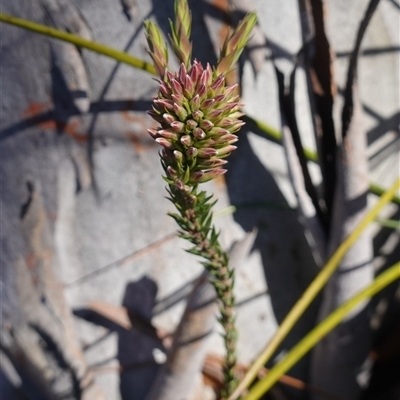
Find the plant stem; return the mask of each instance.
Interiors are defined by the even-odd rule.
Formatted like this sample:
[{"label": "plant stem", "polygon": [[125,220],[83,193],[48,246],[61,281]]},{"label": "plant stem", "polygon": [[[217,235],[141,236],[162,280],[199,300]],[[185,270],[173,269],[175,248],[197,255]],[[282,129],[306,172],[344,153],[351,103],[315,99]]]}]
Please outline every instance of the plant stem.
[{"label": "plant stem", "polygon": [[308,307],[318,294],[335,271],[343,257],[360,236],[364,230],[376,217],[379,212],[393,197],[400,186],[400,179],[397,179],[390,189],[386,191],[373,208],[372,208],[355,229],[338,248],[329,260],[302,295],[285,318],[272,339],[260,355],[252,365],[245,376],[229,399],[232,400],[237,399],[242,391],[248,387],[256,377],[259,371],[269,360]]},{"label": "plant stem", "polygon": [[284,374],[293,366],[311,349],[325,336],[336,327],[355,306],[362,301],[374,295],[396,280],[400,278],[400,262],[398,262],[380,275],[367,287],[336,309],[299,342],[285,357],[270,370],[268,374],[251,389],[248,395],[243,398],[243,400],[255,400],[260,399],[262,395],[266,393],[280,378]]},{"label": "plant stem", "polygon": [[107,56],[123,63],[128,64],[134,67],[148,72],[155,75],[155,69],[152,64],[123,52],[116,49],[97,42],[91,41],[70,33],[44,25],[2,13],[0,13],[0,21],[31,31],[74,44],[79,47],[86,48],[100,54]]},{"label": "plant stem", "polygon": [[210,274],[210,280],[216,291],[219,302],[220,317],[218,319],[224,331],[223,336],[226,352],[223,370],[224,378],[224,384],[221,395],[223,399],[227,399],[237,385],[237,380],[235,376],[237,331],[235,325],[235,317],[234,313],[235,299],[233,291],[234,279],[234,270],[229,268],[229,258],[227,253],[223,251],[218,239],[218,234],[211,224],[212,216],[211,210],[215,202],[210,202],[211,196],[207,197],[204,191],[198,193],[196,185],[190,192],[178,189],[173,185],[169,185],[170,199],[176,207],[180,214],[170,214],[176,221],[182,230],[178,235],[190,242],[195,246],[187,251],[204,258],[203,265]]}]

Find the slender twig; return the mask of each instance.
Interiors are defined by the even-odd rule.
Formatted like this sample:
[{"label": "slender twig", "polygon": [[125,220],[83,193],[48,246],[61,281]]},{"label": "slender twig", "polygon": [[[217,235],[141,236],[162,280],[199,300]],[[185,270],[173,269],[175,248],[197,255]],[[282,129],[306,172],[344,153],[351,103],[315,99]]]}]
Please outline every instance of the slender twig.
[{"label": "slender twig", "polygon": [[376,204],[361,221],[356,228],[338,248],[329,260],[303,294],[285,318],[272,339],[251,367],[235,391],[229,399],[232,400],[237,399],[242,392],[248,387],[256,377],[258,372],[263,366],[272,356],[305,311],[318,294],[335,271],[343,257],[360,236],[364,230],[376,217],[380,211],[393,197],[396,192],[400,187],[400,178],[395,182],[390,189],[386,191]]},{"label": "slender twig", "polygon": [[155,74],[155,69],[152,64],[111,47],[105,45],[97,42],[85,39],[77,35],[73,34],[57,29],[48,26],[12,16],[4,13],[0,13],[0,21],[12,25],[40,34],[74,44],[79,47],[88,49],[134,67],[143,70],[152,74]]}]

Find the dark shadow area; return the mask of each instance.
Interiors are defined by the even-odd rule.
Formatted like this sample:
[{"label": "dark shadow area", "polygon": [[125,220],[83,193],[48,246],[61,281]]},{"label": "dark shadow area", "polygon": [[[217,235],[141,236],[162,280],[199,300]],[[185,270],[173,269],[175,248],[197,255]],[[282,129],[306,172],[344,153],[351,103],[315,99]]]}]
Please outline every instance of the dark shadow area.
[{"label": "dark shadow area", "polygon": [[[90,309],[83,309],[73,310],[75,315],[87,321],[104,327],[110,330],[110,332],[116,332],[118,336],[118,349],[117,358],[121,368],[120,377],[120,391],[122,400],[142,400],[151,386],[153,380],[160,366],[154,361],[153,350],[158,349],[165,352],[165,348],[157,336],[155,329],[151,323],[157,292],[157,285],[153,280],[145,276],[137,281],[128,283],[126,287],[122,303],[122,306],[127,309],[129,318],[132,324],[133,329],[128,329]],[[105,360],[102,364],[109,360]]]},{"label": "dark shadow area", "polygon": [[[248,137],[248,132],[241,131],[240,136],[240,145],[230,158],[229,172],[227,174],[227,189],[231,204],[254,204],[250,207],[238,208],[234,215],[234,219],[245,231],[249,232],[256,226],[259,232],[254,247],[260,254],[272,305],[278,324],[282,321],[304,290],[317,271],[304,236],[303,229],[297,219],[297,214],[293,213],[272,176],[265,168],[252,150]],[[309,309],[276,353],[290,348],[314,325],[318,303],[318,300]],[[306,374],[308,361],[307,357],[294,368],[291,374],[297,378],[306,380]],[[281,204],[287,207],[268,207],[268,204]],[[284,241],[285,236],[288,240]]]}]

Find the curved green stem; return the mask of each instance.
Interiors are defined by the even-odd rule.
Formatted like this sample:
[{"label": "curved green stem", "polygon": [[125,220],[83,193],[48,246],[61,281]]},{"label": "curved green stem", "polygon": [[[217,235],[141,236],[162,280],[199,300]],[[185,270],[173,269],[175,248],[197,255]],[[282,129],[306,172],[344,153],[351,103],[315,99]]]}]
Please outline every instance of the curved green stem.
[{"label": "curved green stem", "polygon": [[396,280],[400,278],[400,261],[379,275],[370,285],[336,309],[299,342],[283,359],[274,366],[264,378],[257,383],[242,400],[255,400],[260,399],[262,395],[266,393],[280,378],[284,374],[291,368],[326,335],[334,329],[357,304],[366,299],[374,295]]},{"label": "curved green stem", "polygon": [[322,289],[328,280],[336,270],[340,262],[349,249],[357,240],[364,230],[376,217],[380,211],[392,198],[400,187],[400,179],[397,179],[390,189],[383,195],[372,209],[368,213],[354,230],[338,248],[326,264],[312,282],[285,318],[275,334],[264,350],[252,365],[235,391],[231,396],[230,400],[237,399],[243,390],[250,386],[250,385],[256,377],[259,371],[264,365],[269,360],[311,303]]},{"label": "curved green stem", "polygon": [[50,37],[65,41],[74,44],[79,47],[88,49],[100,54],[107,56],[123,63],[128,64],[134,67],[148,72],[155,75],[155,69],[153,65],[145,61],[113,48],[100,43],[88,40],[76,35],[57,29],[30,21],[2,13],[0,13],[0,21]]}]

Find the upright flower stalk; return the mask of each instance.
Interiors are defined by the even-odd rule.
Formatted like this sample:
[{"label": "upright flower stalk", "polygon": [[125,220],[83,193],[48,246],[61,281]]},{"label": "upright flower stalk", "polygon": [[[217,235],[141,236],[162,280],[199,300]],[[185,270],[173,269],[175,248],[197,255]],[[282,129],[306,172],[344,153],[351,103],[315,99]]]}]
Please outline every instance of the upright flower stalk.
[{"label": "upright flower stalk", "polygon": [[175,0],[175,21],[170,23],[172,33],[169,38],[174,52],[181,63],[178,71],[174,73],[168,70],[168,55],[167,46],[158,27],[149,20],[144,22],[150,55],[160,78],[158,92],[153,102],[153,108],[149,113],[159,124],[158,129],[148,129],[148,133],[162,146],[160,156],[168,188],[169,198],[179,212],[170,214],[180,226],[179,236],[191,242],[193,246],[188,251],[203,258],[202,264],[210,273],[210,278],[219,298],[220,308],[219,320],[224,330],[223,337],[226,349],[224,372],[225,383],[221,396],[226,399],[237,384],[234,371],[236,360],[236,344],[237,336],[234,313],[235,300],[233,295],[234,271],[228,267],[228,254],[222,250],[218,240],[219,235],[212,224],[212,208],[215,203],[205,192],[198,189],[199,184],[209,181],[225,173],[223,166],[227,163],[226,159],[235,148],[234,144],[238,139],[235,134],[245,123],[239,118],[243,115],[236,85],[226,86],[225,75],[237,61],[249,38],[250,33],[256,22],[256,13],[248,14],[239,24],[236,30],[226,38],[217,66],[213,68],[208,64],[204,67],[198,60],[191,61],[192,45],[189,39],[191,30],[191,16],[186,0]]}]

